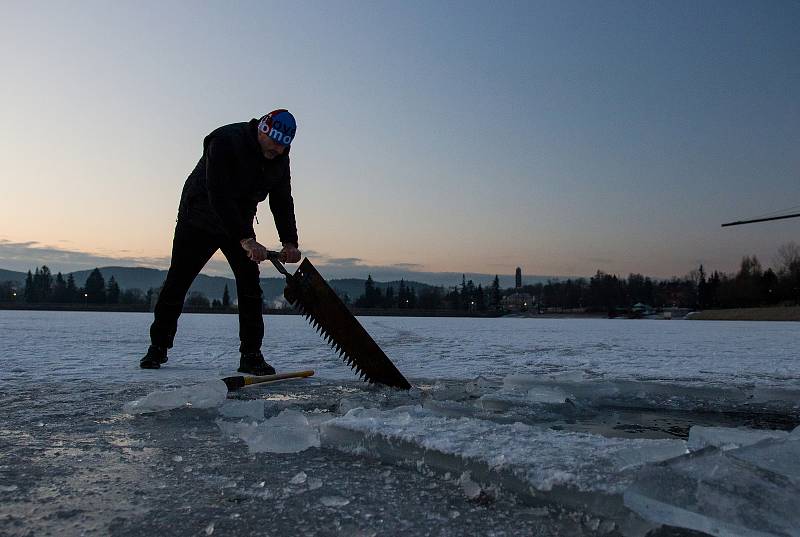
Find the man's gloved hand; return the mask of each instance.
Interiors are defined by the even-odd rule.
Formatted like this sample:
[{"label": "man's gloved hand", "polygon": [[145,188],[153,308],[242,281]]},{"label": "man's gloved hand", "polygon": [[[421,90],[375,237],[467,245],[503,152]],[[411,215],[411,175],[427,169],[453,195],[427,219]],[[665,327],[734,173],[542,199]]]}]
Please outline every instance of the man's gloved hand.
[{"label": "man's gloved hand", "polygon": [[256,263],[266,260],[268,255],[268,250],[262,245],[255,240],[255,238],[248,238],[240,241],[242,248],[246,251],[249,258]]},{"label": "man's gloved hand", "polygon": [[300,261],[301,257],[301,253],[297,247],[291,243],[283,243],[283,247],[280,253],[280,260],[285,263],[295,263]]}]

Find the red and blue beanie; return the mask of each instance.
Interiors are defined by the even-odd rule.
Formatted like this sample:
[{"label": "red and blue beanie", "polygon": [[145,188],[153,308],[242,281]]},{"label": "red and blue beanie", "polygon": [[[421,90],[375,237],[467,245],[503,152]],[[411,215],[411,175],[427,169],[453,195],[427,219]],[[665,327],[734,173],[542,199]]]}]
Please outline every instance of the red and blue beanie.
[{"label": "red and blue beanie", "polygon": [[285,146],[289,146],[292,142],[296,133],[296,122],[294,117],[287,109],[277,109],[262,117],[259,122],[258,127],[259,131],[265,134],[277,142]]}]

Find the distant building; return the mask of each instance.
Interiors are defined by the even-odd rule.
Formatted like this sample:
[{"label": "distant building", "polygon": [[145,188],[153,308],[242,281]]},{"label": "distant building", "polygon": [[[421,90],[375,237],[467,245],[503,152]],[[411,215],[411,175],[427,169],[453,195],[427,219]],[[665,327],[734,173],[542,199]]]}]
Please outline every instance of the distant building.
[{"label": "distant building", "polygon": [[536,298],[528,293],[516,292],[501,299],[501,306],[508,311],[525,311],[533,308],[536,302]]},{"label": "distant building", "polygon": [[519,290],[522,286],[522,272],[520,267],[516,267],[515,280],[515,287]]}]

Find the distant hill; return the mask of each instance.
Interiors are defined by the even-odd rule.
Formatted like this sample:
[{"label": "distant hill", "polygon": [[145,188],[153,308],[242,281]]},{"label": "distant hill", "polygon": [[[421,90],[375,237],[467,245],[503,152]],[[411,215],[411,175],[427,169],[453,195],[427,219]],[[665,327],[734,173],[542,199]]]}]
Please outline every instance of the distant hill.
[{"label": "distant hill", "polygon": [[13,271],[2,269],[0,269],[0,282],[5,282],[9,281],[17,283],[19,286],[23,285],[27,274],[22,272]]},{"label": "distant hill", "polygon": [[[150,288],[159,288],[167,276],[167,271],[152,268],[136,267],[108,266],[99,269],[107,282],[113,274],[121,289],[137,288],[145,292]],[[221,299],[227,284],[232,301],[236,296],[236,281],[232,278],[199,274],[189,292],[200,292],[210,299]],[[363,295],[366,279],[360,278],[329,279],[329,284],[342,296],[346,293],[352,301]],[[282,296],[285,283],[284,278],[262,278],[261,283],[265,301],[269,303]],[[447,288],[460,284],[462,275],[455,273],[417,273],[421,276],[430,275],[429,281]],[[26,273],[0,269],[0,282],[10,281],[17,282],[20,287],[24,284]],[[83,287],[92,270],[81,270],[72,273],[77,286]],[[422,290],[434,286],[428,283],[410,280],[404,280],[405,285],[414,289],[417,294]],[[396,294],[401,280],[375,281],[375,285],[383,291],[391,284]],[[481,282],[486,288],[490,283],[487,275],[475,275],[467,273],[465,278],[474,280],[476,285]],[[533,276],[523,278],[523,282],[527,284],[546,281],[551,277]],[[500,276],[501,287],[508,287],[507,277]]]},{"label": "distant hill", "polygon": [[[156,269],[140,267],[101,267],[100,271],[106,281],[113,275],[121,289],[137,288],[145,291],[150,288],[156,288],[161,287],[167,275],[167,271]],[[227,284],[232,301],[236,299],[236,283],[234,279],[230,278],[200,274],[193,283],[189,292],[201,292],[210,299],[221,299]],[[285,283],[284,278],[261,278],[261,284],[265,300],[269,301],[282,294]],[[72,273],[77,285],[82,287],[92,270],[85,270]]]},{"label": "distant hill", "polygon": [[[136,288],[146,292],[148,289],[161,287],[167,275],[167,271],[142,267],[127,267],[112,266],[98,268],[106,282],[113,276],[122,290]],[[200,292],[210,299],[221,299],[227,284],[232,301],[236,299],[236,281],[231,278],[199,274],[189,292]],[[348,278],[346,279],[333,279],[328,282],[341,296],[346,292],[353,301],[364,293],[365,279]],[[285,278],[261,278],[260,282],[264,295],[265,302],[269,303],[282,296],[285,285]],[[22,286],[26,277],[26,273],[0,269],[0,282],[13,281]],[[92,270],[84,270],[71,273],[78,287],[83,287]],[[400,281],[375,282],[375,286],[383,290],[392,285],[397,293]],[[432,287],[427,284],[413,281],[405,281],[405,286],[414,288],[417,293],[423,288]]]}]

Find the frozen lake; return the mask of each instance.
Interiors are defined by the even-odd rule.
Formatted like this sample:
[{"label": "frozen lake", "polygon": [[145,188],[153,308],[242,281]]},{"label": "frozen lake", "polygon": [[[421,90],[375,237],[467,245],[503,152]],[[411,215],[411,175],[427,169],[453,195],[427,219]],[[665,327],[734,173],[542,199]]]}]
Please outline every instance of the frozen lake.
[{"label": "frozen lake", "polygon": [[[248,388],[232,394],[215,391],[219,378],[233,374],[238,364],[236,315],[183,315],[170,361],[159,371],[140,371],[138,361],[148,345],[149,314],[120,313],[0,311],[0,535],[121,535],[398,535],[681,535],[673,526],[719,535],[798,535],[800,509],[800,360],[797,356],[797,323],[739,322],[365,317],[359,320],[416,388],[406,393],[361,384],[300,316],[267,316],[264,355],[280,371],[315,369],[315,378]],[[125,402],[158,400],[165,392],[194,399],[194,406],[132,415],[122,410]]]},{"label": "frozen lake", "polygon": [[[360,321],[403,373],[411,379],[468,379],[480,376],[501,378],[511,374],[579,373],[592,377],[724,386],[747,385],[800,387],[798,372],[798,324],[785,322],[641,321],[595,319],[515,319],[364,317]],[[0,311],[0,365],[3,381],[80,380],[102,377],[106,382],[173,379],[185,382],[231,374],[238,366],[238,321],[236,315],[183,315],[169,363],[160,371],[140,371],[137,362],[147,349],[150,314],[124,313]],[[350,371],[339,362],[321,338],[298,316],[266,316],[265,356],[279,371],[313,368],[321,378],[352,379]]]}]

